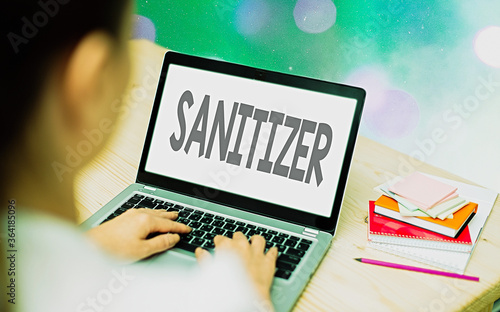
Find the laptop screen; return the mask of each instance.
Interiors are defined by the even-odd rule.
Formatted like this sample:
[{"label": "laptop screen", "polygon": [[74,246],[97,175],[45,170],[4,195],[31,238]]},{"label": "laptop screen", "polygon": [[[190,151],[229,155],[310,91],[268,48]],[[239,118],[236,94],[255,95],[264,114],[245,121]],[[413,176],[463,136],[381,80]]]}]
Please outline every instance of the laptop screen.
[{"label": "laptop screen", "polygon": [[341,178],[346,156],[350,159],[351,155],[346,153],[352,131],[359,121],[360,106],[359,99],[288,84],[281,84],[266,77],[275,73],[256,71],[253,78],[171,63],[163,74],[164,84],[160,83],[158,94],[162,95],[153,112],[156,116],[154,126],[148,138],[149,149],[143,168],[148,173],[264,202],[313,215],[327,218],[331,217],[337,192],[344,192],[344,185],[339,188],[339,183],[346,183]]}]

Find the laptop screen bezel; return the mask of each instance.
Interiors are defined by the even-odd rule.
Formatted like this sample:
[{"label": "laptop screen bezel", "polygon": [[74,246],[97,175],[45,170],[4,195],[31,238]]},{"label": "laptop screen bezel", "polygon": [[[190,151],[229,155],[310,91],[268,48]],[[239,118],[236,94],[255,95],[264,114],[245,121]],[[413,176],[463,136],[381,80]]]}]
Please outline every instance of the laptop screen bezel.
[{"label": "laptop screen bezel", "polygon": [[[363,89],[351,86],[266,70],[254,68],[243,65],[231,63],[168,51],[165,54],[149,124],[139,166],[136,182],[204,200],[269,217],[278,219],[316,229],[333,233],[337,224],[347,184],[347,180],[362,113],[364,101],[366,94]],[[171,64],[256,80],[307,90],[355,99],[356,104],[348,140],[330,217],[325,217],[309,213],[244,196],[231,193],[149,172],[145,170],[160,105],[169,68]]]}]

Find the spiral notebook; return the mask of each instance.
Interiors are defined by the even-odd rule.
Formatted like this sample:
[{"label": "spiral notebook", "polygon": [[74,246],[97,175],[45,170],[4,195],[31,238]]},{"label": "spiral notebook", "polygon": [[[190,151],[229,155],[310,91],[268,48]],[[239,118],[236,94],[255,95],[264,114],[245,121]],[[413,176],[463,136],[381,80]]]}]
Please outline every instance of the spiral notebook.
[{"label": "spiral notebook", "polygon": [[368,240],[372,242],[418,247],[465,252],[471,252],[473,248],[473,244],[470,235],[469,226],[465,227],[457,238],[452,238],[408,224],[384,216],[374,212],[375,205],[373,201],[369,201],[369,213]]},{"label": "spiral notebook", "polygon": [[376,249],[399,256],[410,259],[449,271],[461,274],[464,274],[466,268],[472,254],[472,252],[462,252],[416,247],[379,243],[373,242],[369,242],[369,246]]}]

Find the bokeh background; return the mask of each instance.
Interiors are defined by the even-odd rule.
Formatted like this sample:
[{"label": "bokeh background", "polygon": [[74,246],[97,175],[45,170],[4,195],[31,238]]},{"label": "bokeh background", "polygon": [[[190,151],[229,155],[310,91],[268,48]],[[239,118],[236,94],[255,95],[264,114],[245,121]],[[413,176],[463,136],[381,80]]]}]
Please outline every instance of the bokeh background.
[{"label": "bokeh background", "polygon": [[[367,90],[367,99],[364,110],[360,134],[400,151],[419,160],[427,162],[500,192],[500,1],[483,0],[469,1],[423,0],[418,1],[354,0],[205,0],[201,1],[137,0],[134,37],[146,38],[172,50],[200,56],[209,57],[287,73],[360,86]],[[399,160],[401,170],[416,163],[405,158]]]}]

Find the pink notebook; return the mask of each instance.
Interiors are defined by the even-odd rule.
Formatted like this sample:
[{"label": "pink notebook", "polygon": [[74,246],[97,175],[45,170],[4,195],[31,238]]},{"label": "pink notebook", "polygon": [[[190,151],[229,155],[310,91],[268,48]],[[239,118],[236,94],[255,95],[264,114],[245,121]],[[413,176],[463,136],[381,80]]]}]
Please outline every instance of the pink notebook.
[{"label": "pink notebook", "polygon": [[450,199],[456,196],[455,192],[457,188],[449,185],[428,177],[418,172],[414,172],[403,180],[396,183],[388,190],[415,203],[420,208],[426,211],[442,201]]}]

